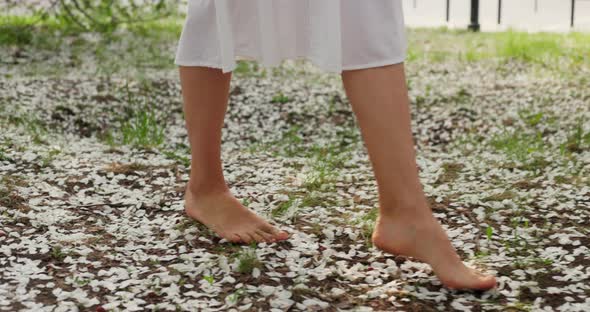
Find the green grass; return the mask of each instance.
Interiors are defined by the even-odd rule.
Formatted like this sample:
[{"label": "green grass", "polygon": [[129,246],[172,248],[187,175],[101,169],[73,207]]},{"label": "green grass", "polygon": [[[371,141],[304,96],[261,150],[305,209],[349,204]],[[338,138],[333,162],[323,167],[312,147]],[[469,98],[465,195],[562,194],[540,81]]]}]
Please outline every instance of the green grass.
[{"label": "green grass", "polygon": [[308,165],[312,168],[307,174],[303,182],[303,187],[309,192],[320,191],[330,190],[340,171],[345,167],[345,163],[349,156],[347,152],[348,147],[342,148],[337,145],[332,145],[324,146],[316,144],[307,150]]},{"label": "green grass", "polygon": [[14,125],[22,128],[28,133],[31,138],[33,143],[40,145],[44,145],[48,144],[46,138],[49,133],[48,127],[44,121],[36,117],[31,115],[22,114],[20,115],[11,115],[6,118],[8,120],[0,120],[0,122]]},{"label": "green grass", "polygon": [[190,164],[191,160],[190,158],[191,152],[190,147],[183,143],[181,144],[177,144],[174,149],[167,149],[166,147],[162,147],[160,150],[168,159],[173,160],[177,163],[186,167],[186,168],[190,168]]},{"label": "green grass", "polygon": [[295,298],[300,298],[304,301],[306,297],[319,297],[319,296],[318,292],[302,284],[299,284],[294,287],[290,290]]},{"label": "green grass", "polygon": [[174,226],[174,229],[179,230],[177,231],[183,232],[186,230],[197,226],[197,222],[192,219],[187,218],[182,220],[179,223]]},{"label": "green grass", "polygon": [[247,293],[246,289],[245,287],[241,287],[226,297],[228,301],[234,304],[237,304],[241,298],[245,296]]},{"label": "green grass", "polygon": [[62,30],[55,21],[42,20],[44,19],[41,15],[8,15],[2,14],[0,17],[0,46],[13,45],[20,46],[34,44],[39,44],[35,40],[41,39],[43,36],[39,36],[39,32],[44,32]]},{"label": "green grass", "polygon": [[210,285],[214,285],[213,284],[215,281],[214,277],[212,276],[207,275],[202,278],[207,281]]},{"label": "green grass", "polygon": [[[174,69],[173,58],[169,48],[177,43],[184,21],[184,16],[178,15],[135,24],[122,25],[120,31],[113,33],[100,33],[97,40],[90,40],[83,36],[79,28],[54,17],[42,19],[40,15],[17,16],[11,15],[0,15],[0,46],[18,46],[27,49],[27,54],[34,54],[38,52],[55,52],[64,50],[65,38],[71,39],[66,50],[71,67],[58,66],[57,59],[64,58],[54,53],[55,57],[41,63],[27,62],[22,65],[23,71],[31,75],[53,74],[58,75],[71,70],[84,70],[85,59],[89,57],[96,60],[96,75],[131,74],[129,69],[140,73],[154,69]],[[550,67],[564,73],[569,73],[573,70],[590,70],[590,34],[575,32],[565,34],[557,33],[530,33],[515,31],[475,33],[463,30],[453,30],[442,28],[408,28],[409,47],[407,61],[411,62],[423,60],[434,62],[459,61],[472,62],[487,60],[509,61],[513,60]],[[234,73],[239,76],[265,77],[268,73],[265,68],[253,61],[239,60]],[[271,100],[275,103],[284,103],[291,100],[280,93]],[[273,72],[282,70],[276,68]]]},{"label": "green grass", "polygon": [[21,186],[25,186],[27,185],[26,181],[22,176],[12,175],[5,175],[0,178],[0,186],[8,187]]},{"label": "green grass", "polygon": [[295,203],[296,201],[296,197],[292,195],[289,195],[289,199],[286,201],[282,202],[276,207],[271,211],[271,215],[276,218],[284,216]]},{"label": "green grass", "polygon": [[263,264],[258,258],[254,249],[250,248],[242,250],[237,256],[238,261],[237,272],[244,274],[251,274],[255,268],[261,269],[263,268]]},{"label": "green grass", "polygon": [[106,133],[105,138],[106,142],[110,145],[115,146],[119,144],[128,145],[143,148],[148,148],[157,147],[163,144],[166,137],[165,134],[165,128],[162,124],[156,117],[154,111],[148,111],[142,110],[130,119],[124,122],[118,131],[114,131],[112,130]]},{"label": "green grass", "polygon": [[16,191],[16,186],[26,186],[25,180],[18,176],[6,175],[0,178],[0,205],[6,207],[10,209],[19,210],[24,212],[28,212],[30,208],[24,203],[26,203],[25,199],[18,195]]},{"label": "green grass", "polygon": [[531,257],[533,258],[517,259],[514,264],[514,268],[519,269],[524,269],[531,268],[535,269],[544,268],[549,268],[553,264],[553,260],[547,258]]},{"label": "green grass", "polygon": [[4,147],[0,146],[0,162],[5,161],[9,162],[13,162],[14,160],[5,154],[7,153],[7,150],[4,149]]},{"label": "green grass", "polygon": [[569,53],[576,53],[579,51],[569,51],[563,48],[568,45],[559,45],[568,37],[559,36],[552,34],[544,33],[532,35],[520,32],[509,31],[505,33],[501,33],[494,38],[499,42],[496,48],[496,52],[499,57],[521,59],[519,60],[530,61],[541,60],[545,58],[557,57],[561,57]]},{"label": "green grass", "polygon": [[486,236],[489,242],[492,238],[493,234],[493,228],[490,226],[489,225],[486,229]]},{"label": "green grass", "polygon": [[[590,129],[586,129],[587,120],[583,117],[576,117],[574,124],[558,125],[558,117],[547,112],[524,109],[518,111],[519,120],[512,120],[510,125],[515,127],[493,135],[488,144],[494,149],[507,155],[509,161],[517,161],[521,164],[509,163],[504,163],[499,166],[506,169],[515,168],[540,173],[547,167],[556,164],[547,160],[545,156],[548,152],[561,156],[564,162],[572,161],[578,167],[577,158],[570,156],[590,150]],[[555,132],[565,133],[567,137],[563,141],[555,143],[547,139],[548,135]]]},{"label": "green grass", "polygon": [[77,285],[81,286],[85,286],[88,285],[91,281],[91,279],[87,279],[81,278],[77,276],[74,277],[74,281]]},{"label": "green grass", "polygon": [[182,165],[188,168],[190,167],[190,163],[191,161],[189,157],[183,155],[190,155],[190,151],[189,153],[179,153],[178,151],[174,151],[164,150],[162,152],[166,157],[167,158],[173,160]]},{"label": "green grass", "polygon": [[379,211],[377,207],[373,207],[373,208],[364,214],[357,220],[353,221],[353,223],[359,225],[361,230],[361,234],[367,246],[372,246],[372,242],[371,238],[375,227],[375,223],[379,215]]},{"label": "green grass", "polygon": [[535,112],[523,111],[519,111],[519,117],[523,120],[526,125],[530,127],[534,127],[536,126],[542,121],[544,114],[543,112]]},{"label": "green grass", "polygon": [[303,187],[308,191],[324,191],[328,189],[333,181],[334,174],[330,167],[325,162],[319,161],[313,164],[313,168],[306,176],[303,182]]},{"label": "green grass", "polygon": [[482,201],[486,202],[489,201],[502,201],[508,199],[514,199],[518,197],[516,193],[512,191],[508,190],[501,193],[497,193],[489,196],[482,199]]},{"label": "green grass", "polygon": [[62,153],[60,149],[52,148],[52,149],[48,151],[46,155],[44,155],[41,159],[41,167],[48,167],[51,163],[51,162],[57,158],[56,156]]},{"label": "green grass", "polygon": [[50,253],[51,258],[59,262],[63,261],[67,256],[68,255],[67,253],[63,251],[62,247],[59,245],[56,245],[52,246]]},{"label": "green grass", "polygon": [[236,67],[232,73],[235,74],[239,77],[254,77],[263,78],[267,76],[267,70],[256,62],[247,60],[239,60]]},{"label": "green grass", "polygon": [[[302,198],[297,196],[293,194],[289,194],[288,200],[284,201],[280,203],[271,211],[271,215],[275,218],[279,218],[284,217],[291,209],[292,219],[296,217],[298,213],[297,207],[329,207],[336,204],[334,200],[321,196],[316,192],[311,191],[310,193],[306,191],[304,196]],[[297,206],[294,208],[292,207]]]},{"label": "green grass", "polygon": [[531,154],[537,152],[543,152],[545,149],[545,144],[541,135],[541,133],[537,132],[533,134],[517,130],[507,131],[499,134],[495,134],[490,142],[491,146],[497,150],[503,152],[508,156],[519,161],[524,162],[531,159]]},{"label": "green grass", "polygon": [[283,94],[284,93],[280,92],[278,94],[274,96],[271,100],[271,103],[278,103],[282,104],[287,103],[291,101],[291,99]]},{"label": "green grass", "polygon": [[284,156],[289,157],[302,156],[306,149],[303,143],[303,139],[299,132],[302,126],[297,124],[291,126],[287,131],[283,131],[280,138],[269,142],[258,142],[254,143],[248,147],[248,151],[252,153],[260,151],[270,151],[273,156]]},{"label": "green grass", "polygon": [[[65,36],[75,36],[83,33],[80,28],[61,19],[50,16],[44,17],[40,14],[18,15],[12,15],[0,14],[0,45],[18,45],[35,43],[34,39],[48,35],[58,33]],[[169,16],[140,23],[134,23],[121,25],[122,28],[133,34],[146,38],[150,38],[164,40],[171,40],[167,35],[174,34],[180,34],[183,24],[183,17],[179,16]]]},{"label": "green grass", "polygon": [[353,148],[352,143],[356,142],[361,138],[358,129],[348,129],[338,132],[336,140],[327,144],[319,144],[315,143],[311,145],[307,144],[300,132],[302,125],[298,124],[294,124],[288,130],[283,131],[280,138],[267,142],[256,142],[250,145],[246,150],[250,153],[255,153],[261,151],[268,151],[275,157],[283,156],[284,157],[304,157],[310,160],[315,169],[322,170],[321,166],[325,165],[334,169],[343,167],[347,157],[346,153]]},{"label": "green grass", "polygon": [[435,183],[440,184],[449,183],[455,181],[460,175],[461,170],[465,167],[465,165],[460,163],[447,163],[449,162],[442,164],[443,172],[439,177]]},{"label": "green grass", "polygon": [[492,59],[515,60],[547,64],[559,60],[588,67],[590,55],[586,52],[590,50],[590,33],[573,32],[565,34],[540,32],[536,33],[530,33],[511,30],[503,32],[486,32],[474,33],[464,30],[453,30],[444,28],[414,28],[408,29],[408,37],[410,41],[408,55],[408,61],[414,61],[422,59],[435,62],[440,62],[452,60],[457,60],[471,62]]},{"label": "green grass", "polygon": [[308,192],[302,200],[301,205],[303,207],[315,207],[319,206],[326,207],[326,208],[331,206],[329,205],[335,205],[338,203],[337,202],[331,199],[319,195],[318,193],[314,192]]},{"label": "green grass", "polygon": [[[148,71],[162,69],[172,69],[176,66],[173,62],[173,55],[168,48],[177,41],[180,35],[183,20],[178,17],[168,17],[141,23],[122,25],[121,30],[114,33],[92,33],[96,40],[87,37],[87,33],[58,19],[52,18],[42,20],[39,15],[20,16],[0,15],[0,48],[15,46],[27,51],[26,55],[48,54],[52,56],[42,62],[35,61],[27,58],[19,66],[19,72],[25,75],[60,76],[71,71],[83,72],[89,74],[107,76],[116,74],[121,75],[141,75]],[[96,66],[88,66],[86,59],[93,60]],[[68,59],[68,64],[64,66],[63,60]]]},{"label": "green grass", "polygon": [[568,136],[565,142],[560,145],[560,150],[562,154],[569,153],[579,153],[590,149],[590,128],[587,132],[584,128],[586,121],[584,117],[578,117],[574,126],[570,129],[568,129]]}]

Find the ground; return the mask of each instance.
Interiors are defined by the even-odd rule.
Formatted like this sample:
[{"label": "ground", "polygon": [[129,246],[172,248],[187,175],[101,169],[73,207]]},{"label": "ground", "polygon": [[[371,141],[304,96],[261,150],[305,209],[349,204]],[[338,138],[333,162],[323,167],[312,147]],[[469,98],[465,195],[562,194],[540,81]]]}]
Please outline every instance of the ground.
[{"label": "ground", "polygon": [[[172,62],[178,24],[153,37],[117,37],[106,40],[90,34],[56,39],[33,37],[25,48],[19,42],[0,46],[0,306],[0,311],[151,311],[212,310],[285,311],[315,310],[492,311],[586,311],[590,309],[590,100],[588,55],[578,51],[588,37],[514,34],[479,35],[441,30],[410,30],[410,54],[406,63],[420,176],[431,206],[463,259],[469,265],[498,275],[498,288],[484,292],[454,291],[442,287],[428,265],[407,257],[385,254],[372,247],[369,239],[377,208],[376,186],[358,128],[338,75],[320,72],[308,63],[287,61],[282,67],[267,71],[251,62],[241,62],[232,79],[231,97],[223,131],[222,153],[226,180],[233,193],[250,208],[293,234],[287,242],[240,245],[225,242],[183,214],[182,197],[188,177],[190,156],[183,119],[178,74]],[[541,53],[536,48],[556,45],[562,48]]]}]

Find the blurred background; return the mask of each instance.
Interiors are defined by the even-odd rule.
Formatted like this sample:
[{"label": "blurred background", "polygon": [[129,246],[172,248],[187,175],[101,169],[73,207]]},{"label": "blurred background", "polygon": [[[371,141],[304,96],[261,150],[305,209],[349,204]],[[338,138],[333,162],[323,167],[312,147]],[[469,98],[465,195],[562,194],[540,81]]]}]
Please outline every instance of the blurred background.
[{"label": "blurred background", "polygon": [[[107,73],[123,69],[123,73],[147,70],[151,68],[173,68],[172,59],[186,9],[186,0],[139,1],[105,0],[84,1],[78,0],[1,0],[0,41],[3,47],[2,52],[3,71],[16,70],[11,64],[20,64],[18,72],[27,71],[28,66],[33,66],[38,70],[65,70],[77,64],[84,64],[84,71],[91,69]],[[548,58],[567,55],[570,61],[579,61],[587,55],[587,35],[582,34],[590,29],[590,0],[524,0],[520,1],[480,0],[404,0],[404,10],[411,41],[419,44],[410,44],[410,59],[426,57],[461,57],[469,59],[487,57]],[[113,58],[105,51],[118,44],[118,58]],[[466,29],[481,30],[486,33],[478,35],[467,34]],[[47,66],[56,62],[69,62],[66,66]],[[142,42],[143,50],[133,49],[136,42]],[[48,54],[42,62],[35,62],[36,58]],[[522,34],[526,32],[539,33],[532,36]],[[121,66],[123,62],[134,66]]]},{"label": "blurred background", "polygon": [[502,31],[510,28],[525,31],[550,31],[557,32],[590,30],[590,0],[521,0],[517,1],[495,0],[480,0],[476,1],[468,0],[403,0],[407,24],[413,27],[433,27],[448,26],[454,28],[466,28],[471,22],[472,3],[477,1],[478,11],[478,18],[483,31]]}]

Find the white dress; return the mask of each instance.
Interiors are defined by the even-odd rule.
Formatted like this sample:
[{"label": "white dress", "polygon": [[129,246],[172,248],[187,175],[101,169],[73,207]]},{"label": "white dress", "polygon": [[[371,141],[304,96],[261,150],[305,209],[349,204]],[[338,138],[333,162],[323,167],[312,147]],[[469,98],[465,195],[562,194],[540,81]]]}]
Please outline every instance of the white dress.
[{"label": "white dress", "polygon": [[234,70],[239,59],[255,60],[265,67],[277,66],[285,59],[307,59],[322,70],[339,73],[343,70],[373,67],[404,62],[407,47],[401,0],[188,0],[188,12],[179,40],[174,63],[178,65],[189,66],[202,66],[219,68],[226,72]]}]

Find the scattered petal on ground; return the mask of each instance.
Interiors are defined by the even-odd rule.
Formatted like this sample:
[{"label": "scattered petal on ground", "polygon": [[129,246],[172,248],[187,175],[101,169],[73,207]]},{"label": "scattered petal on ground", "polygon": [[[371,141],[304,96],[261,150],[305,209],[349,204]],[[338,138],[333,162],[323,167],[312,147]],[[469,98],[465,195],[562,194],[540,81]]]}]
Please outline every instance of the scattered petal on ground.
[{"label": "scattered petal on ground", "polygon": [[[22,76],[0,79],[0,177],[0,310],[60,311],[87,310],[105,311],[184,310],[258,310],[266,311],[342,309],[375,310],[497,310],[507,306],[527,310],[586,311],[590,309],[590,146],[576,135],[590,133],[590,90],[575,72],[567,80],[550,71],[542,74],[517,62],[501,64],[492,61],[476,63],[409,63],[407,67],[420,175],[432,207],[464,261],[498,276],[498,288],[483,293],[454,291],[443,288],[428,266],[411,258],[385,254],[370,246],[369,236],[377,205],[376,186],[355,120],[337,76],[285,63],[284,72],[304,70],[297,74],[234,77],[223,137],[224,173],[233,193],[252,209],[293,234],[288,241],[250,247],[227,243],[183,214],[182,194],[188,178],[188,150],[176,73],[167,71],[152,74],[143,83],[125,78],[100,79],[87,75],[45,78]],[[154,147],[140,147],[134,142],[109,145],[108,134],[119,135],[143,108],[154,106],[156,117],[165,132],[165,141]]]}]

